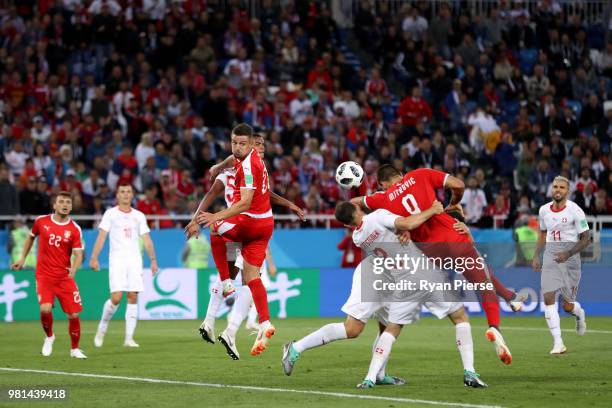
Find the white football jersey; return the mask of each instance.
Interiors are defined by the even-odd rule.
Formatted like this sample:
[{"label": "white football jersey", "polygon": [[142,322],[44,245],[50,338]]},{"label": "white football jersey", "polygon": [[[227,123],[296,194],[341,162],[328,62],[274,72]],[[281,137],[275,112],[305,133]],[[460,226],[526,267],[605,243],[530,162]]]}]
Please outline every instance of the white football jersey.
[{"label": "white football jersey", "polygon": [[384,209],[379,209],[363,217],[362,222],[353,232],[352,236],[354,243],[364,251],[364,257],[374,254],[378,256],[386,256],[389,248],[385,248],[385,244],[400,244],[395,232],[395,220],[400,217]]},{"label": "white football jersey", "polygon": [[577,242],[581,233],[589,230],[589,228],[584,211],[575,203],[568,200],[565,206],[560,210],[554,210],[552,201],[540,207],[539,214],[539,226],[541,231],[547,231],[546,238],[546,242]]},{"label": "white football jersey", "polygon": [[124,212],[117,206],[109,209],[105,212],[98,227],[109,234],[109,246],[110,244],[109,256],[114,259],[121,258],[142,258],[140,247],[140,236],[150,232],[145,215],[138,210],[131,208],[129,212]]},{"label": "white football jersey", "polygon": [[228,208],[232,205],[235,188],[235,170],[236,169],[232,168],[225,169],[218,175],[216,179],[222,182],[225,188],[224,195],[225,200]]}]

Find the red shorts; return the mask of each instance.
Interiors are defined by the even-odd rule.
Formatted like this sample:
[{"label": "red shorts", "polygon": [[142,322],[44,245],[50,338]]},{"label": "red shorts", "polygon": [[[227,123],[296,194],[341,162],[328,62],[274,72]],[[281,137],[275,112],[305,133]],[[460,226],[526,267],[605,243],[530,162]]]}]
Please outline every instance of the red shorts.
[{"label": "red shorts", "polygon": [[36,288],[39,304],[54,304],[54,299],[57,297],[61,306],[63,311],[68,314],[79,313],[82,311],[82,305],[79,290],[75,281],[75,280],[67,276],[64,278],[36,278]]},{"label": "red shorts", "polygon": [[213,230],[228,241],[243,243],[241,253],[244,259],[250,264],[258,267],[262,266],[265,259],[267,247],[272,236],[274,227],[274,221],[273,217],[261,218],[254,218],[241,214],[216,223],[215,224]]}]

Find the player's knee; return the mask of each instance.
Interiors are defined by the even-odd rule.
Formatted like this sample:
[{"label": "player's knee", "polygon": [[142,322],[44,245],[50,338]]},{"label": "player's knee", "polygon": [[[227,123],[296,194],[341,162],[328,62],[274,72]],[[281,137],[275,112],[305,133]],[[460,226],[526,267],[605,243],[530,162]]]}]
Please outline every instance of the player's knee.
[{"label": "player's knee", "polygon": [[123,294],[122,292],[113,292],[111,295],[111,301],[114,305],[118,305],[121,301]]},{"label": "player's knee", "polygon": [[44,313],[47,313],[52,311],[52,304],[41,304],[40,307],[40,311]]},{"label": "player's knee", "polygon": [[128,303],[133,304],[137,303],[138,293],[136,292],[128,292],[127,295],[127,299]]},{"label": "player's knee", "polygon": [[573,311],[574,307],[574,305],[575,304],[564,301],[563,301],[562,305],[565,312],[569,313]]},{"label": "player's knee", "polygon": [[348,339],[356,338],[360,335],[363,330],[364,325],[362,323],[352,320],[348,320],[345,324],[344,323],[347,336]]},{"label": "player's knee", "polygon": [[468,315],[463,307],[460,308],[460,309],[450,314],[449,317],[453,323],[454,324],[456,325],[461,323],[465,323],[469,321]]},{"label": "player's knee", "polygon": [[70,319],[75,319],[79,317],[79,314],[77,313],[69,313],[71,314],[67,314],[67,318]]}]

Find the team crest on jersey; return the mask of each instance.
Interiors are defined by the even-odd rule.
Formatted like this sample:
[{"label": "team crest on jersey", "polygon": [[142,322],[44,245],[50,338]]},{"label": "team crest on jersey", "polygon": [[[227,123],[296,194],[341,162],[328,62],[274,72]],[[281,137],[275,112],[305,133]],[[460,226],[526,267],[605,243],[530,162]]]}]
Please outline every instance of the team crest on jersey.
[{"label": "team crest on jersey", "polygon": [[562,218],[562,223],[567,223],[568,219],[567,221],[567,218],[563,217],[565,218]]},{"label": "team crest on jersey", "polygon": [[65,231],[64,236],[65,239],[69,239],[71,235],[71,232],[69,231]]}]

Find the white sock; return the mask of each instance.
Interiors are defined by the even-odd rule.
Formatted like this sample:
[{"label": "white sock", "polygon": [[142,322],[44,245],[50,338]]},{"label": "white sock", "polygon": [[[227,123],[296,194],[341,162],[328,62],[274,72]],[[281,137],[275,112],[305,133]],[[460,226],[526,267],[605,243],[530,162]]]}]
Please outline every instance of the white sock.
[{"label": "white sock", "polygon": [[125,336],[125,340],[132,340],[137,323],[138,308],[137,304],[128,304],[126,305],[125,322],[126,331]]},{"label": "white sock", "polygon": [[217,312],[223,300],[223,286],[222,281],[218,280],[211,289],[210,297],[205,319],[209,324],[214,327]]},{"label": "white sock", "polygon": [[98,326],[97,332],[106,333],[109,323],[117,309],[119,305],[114,305],[109,298],[105,303],[103,307],[102,316]]},{"label": "white sock", "polygon": [[[384,362],[381,368],[377,374],[377,380],[382,380],[385,376],[385,371],[388,360],[388,357]],[[380,333],[377,333],[377,335],[372,345],[372,353],[374,353],[377,345],[377,343],[380,337]]]},{"label": "white sock", "polygon": [[578,313],[582,310],[581,306],[579,302],[574,302],[573,304],[574,306],[573,310],[570,312],[569,313],[575,316],[578,316]]},{"label": "white sock", "polygon": [[375,383],[377,378],[377,374],[379,373],[389,356],[393,345],[396,339],[393,335],[387,332],[383,332],[379,337],[379,338],[372,354],[372,357],[368,372],[368,373],[365,379],[371,381]]},{"label": "white sock", "polygon": [[471,326],[469,322],[463,322],[455,325],[456,335],[456,342],[457,346],[462,362],[464,370],[475,372],[474,365],[473,340],[472,339]]},{"label": "white sock", "polygon": [[253,302],[251,291],[247,285],[244,285],[238,289],[237,297],[230,314],[228,317],[228,325],[226,329],[227,334],[234,338],[240,326],[246,317]]},{"label": "white sock", "polygon": [[306,350],[322,346],[329,343],[337,340],[346,339],[347,335],[344,323],[332,323],[324,326],[293,344],[295,350],[300,353]]},{"label": "white sock", "polygon": [[257,322],[258,314],[256,309],[253,304],[249,309],[247,319],[247,324],[252,325],[253,325]]},{"label": "white sock", "polygon": [[545,305],[545,315],[546,321],[552,336],[554,340],[554,345],[563,343],[561,335],[560,322],[560,317],[558,311],[558,306],[556,302],[555,304],[551,305]]}]

